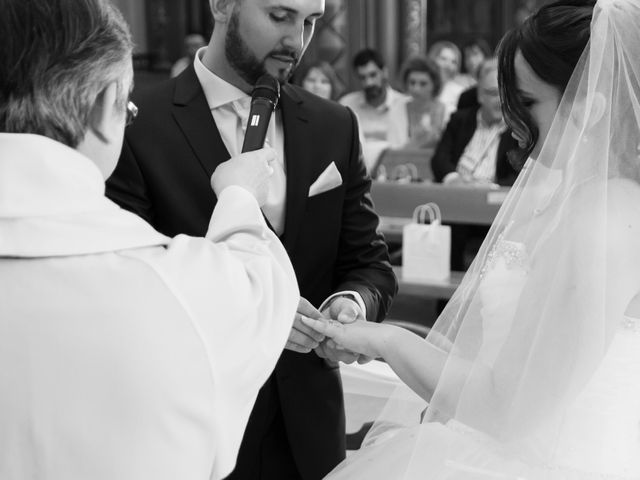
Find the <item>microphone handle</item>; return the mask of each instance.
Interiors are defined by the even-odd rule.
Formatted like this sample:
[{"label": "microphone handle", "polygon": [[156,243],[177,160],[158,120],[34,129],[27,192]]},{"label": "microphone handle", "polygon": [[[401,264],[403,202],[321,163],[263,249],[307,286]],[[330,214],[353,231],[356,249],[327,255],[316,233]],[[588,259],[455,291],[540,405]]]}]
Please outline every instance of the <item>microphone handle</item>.
[{"label": "microphone handle", "polygon": [[274,103],[267,98],[259,97],[252,100],[249,116],[242,149],[242,153],[261,149],[264,145],[270,119],[275,107]]}]

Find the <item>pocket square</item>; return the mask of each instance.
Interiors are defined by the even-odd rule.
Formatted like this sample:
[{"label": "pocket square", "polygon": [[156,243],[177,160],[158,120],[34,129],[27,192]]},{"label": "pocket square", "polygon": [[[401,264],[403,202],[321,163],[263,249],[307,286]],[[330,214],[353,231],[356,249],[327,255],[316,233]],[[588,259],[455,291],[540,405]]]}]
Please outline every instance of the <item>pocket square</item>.
[{"label": "pocket square", "polygon": [[342,185],[342,177],[334,162],[332,162],[318,177],[310,187],[308,195],[310,197],[326,192],[341,185]]}]

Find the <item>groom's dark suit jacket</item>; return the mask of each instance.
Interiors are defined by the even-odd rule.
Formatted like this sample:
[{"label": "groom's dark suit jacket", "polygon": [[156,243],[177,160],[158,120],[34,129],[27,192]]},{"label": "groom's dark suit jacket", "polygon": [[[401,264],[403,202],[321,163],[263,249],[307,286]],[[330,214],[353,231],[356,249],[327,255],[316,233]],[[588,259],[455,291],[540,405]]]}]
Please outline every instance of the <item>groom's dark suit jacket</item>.
[{"label": "groom's dark suit jacket", "polygon": [[[286,180],[287,195],[284,231],[281,239],[292,260],[302,295],[317,307],[331,293],[344,290],[358,290],[366,303],[368,321],[382,321],[397,288],[384,240],[377,232],[378,218],[373,209],[369,193],[370,181],[361,158],[356,121],[352,112],[336,103],[327,101],[291,85],[282,87],[280,105],[285,136]],[[192,65],[182,75],[134,97],[140,112],[134,124],[127,128],[122,154],[117,169],[107,183],[107,195],[123,207],[141,216],[162,233],[172,236],[182,233],[199,237],[205,234],[216,199],[210,185],[210,177],[217,165],[230,157],[220,136]],[[306,354],[284,351],[269,382],[276,395],[260,393],[243,442],[254,441],[262,434],[265,420],[279,404],[296,465],[305,479],[321,478],[345,456],[344,408],[338,369],[313,353]],[[312,197],[308,196],[309,187],[332,161],[344,179],[341,186]],[[252,353],[239,350],[238,354],[250,358]],[[217,322],[225,322],[226,318],[213,318]],[[240,458],[238,462],[254,460]]]}]

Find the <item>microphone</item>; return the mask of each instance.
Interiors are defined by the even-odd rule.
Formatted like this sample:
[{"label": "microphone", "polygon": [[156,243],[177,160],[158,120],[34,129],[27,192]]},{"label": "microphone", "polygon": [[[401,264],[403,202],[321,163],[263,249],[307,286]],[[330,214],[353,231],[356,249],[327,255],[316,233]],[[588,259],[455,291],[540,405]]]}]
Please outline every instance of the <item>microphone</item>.
[{"label": "microphone", "polygon": [[250,111],[242,149],[243,153],[263,148],[271,116],[277,105],[280,93],[280,84],[274,77],[269,74],[264,74],[258,80],[252,91],[252,97]]}]

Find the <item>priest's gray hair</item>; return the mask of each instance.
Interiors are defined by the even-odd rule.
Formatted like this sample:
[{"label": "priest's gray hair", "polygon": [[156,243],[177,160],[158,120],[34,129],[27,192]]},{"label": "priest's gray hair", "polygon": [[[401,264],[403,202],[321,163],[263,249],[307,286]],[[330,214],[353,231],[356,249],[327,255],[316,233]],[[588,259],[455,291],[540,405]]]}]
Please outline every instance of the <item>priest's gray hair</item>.
[{"label": "priest's gray hair", "polygon": [[0,43],[3,47],[3,53],[0,57],[0,131],[14,133],[31,133],[43,135],[75,148],[83,138],[88,127],[93,106],[108,84],[118,82],[118,102],[125,109],[130,81],[132,42],[129,28],[119,11],[107,0],[0,0]]}]

